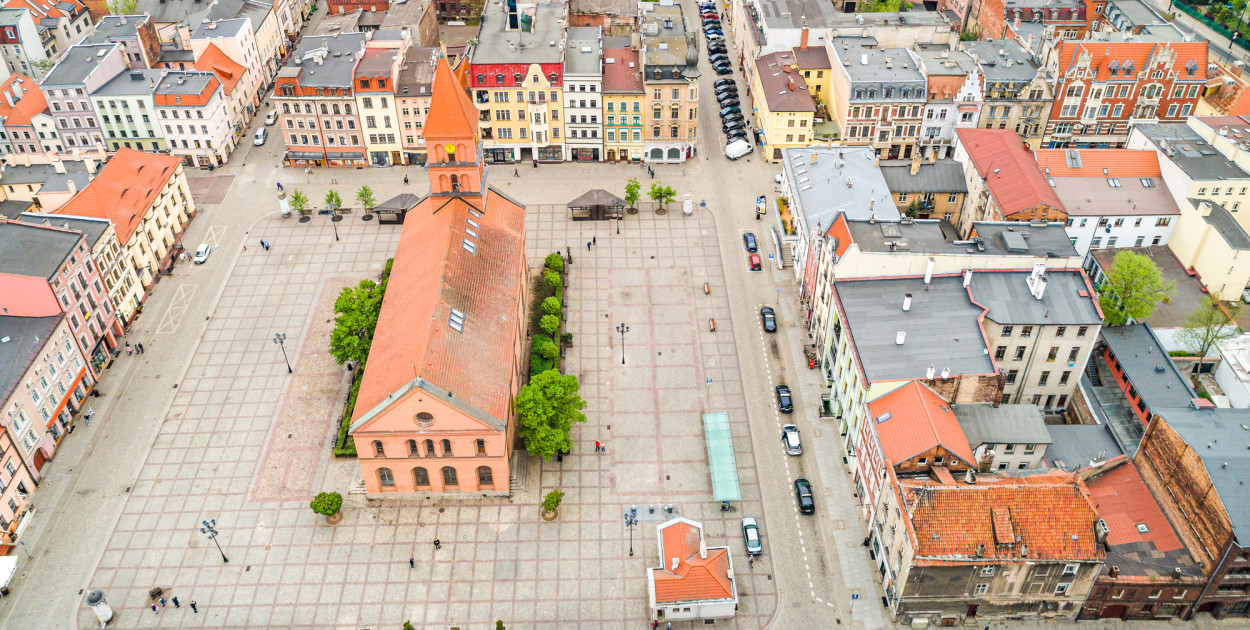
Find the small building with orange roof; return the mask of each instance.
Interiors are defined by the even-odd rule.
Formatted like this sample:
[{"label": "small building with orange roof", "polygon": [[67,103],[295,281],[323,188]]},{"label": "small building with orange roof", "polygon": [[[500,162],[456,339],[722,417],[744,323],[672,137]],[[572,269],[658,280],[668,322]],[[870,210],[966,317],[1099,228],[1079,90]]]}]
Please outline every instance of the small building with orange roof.
[{"label": "small building with orange roof", "polygon": [[4,119],[4,126],[15,153],[33,155],[54,155],[65,151],[54,120],[50,113],[44,94],[34,82],[25,77],[18,77],[7,84],[3,97],[11,109]]},{"label": "small building with orange roof", "polygon": [[195,59],[194,70],[212,72],[219,82],[225,99],[231,136],[236,142],[244,134],[254,111],[254,94],[248,92],[248,84],[245,80],[247,72],[245,68],[228,56],[214,44],[209,43]]},{"label": "small building with orange roof", "polygon": [[1250,116],[1250,92],[1248,92],[1246,79],[1241,68],[1234,71],[1226,69],[1216,61],[1223,61],[1216,58],[1208,65],[1208,79],[1194,112],[1194,116]]},{"label": "small building with orange roof", "polygon": [[508,494],[510,465],[516,426],[513,400],[521,385],[528,287],[524,228],[525,208],[487,184],[476,110],[443,57],[437,63],[425,133],[429,150],[430,193],[408,210],[356,401],[350,431],[355,443],[368,495],[457,492]]},{"label": "small building with orange roof", "polygon": [[647,569],[648,590],[652,619],[661,622],[703,619],[721,619],[734,617],[738,605],[737,586],[733,571],[731,556],[726,547],[707,547],[701,523],[678,517],[657,526],[658,552],[661,566]]},{"label": "small building with orange roof", "polygon": [[106,165],[84,189],[57,210],[56,214],[110,219],[115,226],[117,238],[144,287],[152,287],[158,273],[171,266],[173,257],[181,250],[180,239],[188,223],[197,211],[189,189],[180,157],[142,152],[123,147],[116,152]]},{"label": "small building with orange roof", "polygon": [[215,73],[200,71],[168,71],[158,82],[153,95],[158,119],[162,126],[170,154],[180,156],[185,166],[219,166],[225,163],[236,144],[236,137],[232,130],[225,92]]},{"label": "small building with orange roof", "polygon": [[906,479],[887,468],[887,484],[880,501],[870,542],[884,580],[885,600],[895,622],[936,626],[982,624],[1005,619],[1040,621],[1074,619],[1103,568],[1108,533],[1090,499],[1088,488],[1077,476],[1061,470],[1019,477],[968,471],[959,476],[943,475]]},{"label": "small building with orange roof", "polygon": [[973,222],[986,221],[1054,222],[1067,220],[1067,213],[1062,203],[1042,174],[1030,149],[1013,130],[1006,129],[958,129],[954,159],[964,167],[968,203],[960,214],[958,228],[960,234],[966,237],[970,234]]}]

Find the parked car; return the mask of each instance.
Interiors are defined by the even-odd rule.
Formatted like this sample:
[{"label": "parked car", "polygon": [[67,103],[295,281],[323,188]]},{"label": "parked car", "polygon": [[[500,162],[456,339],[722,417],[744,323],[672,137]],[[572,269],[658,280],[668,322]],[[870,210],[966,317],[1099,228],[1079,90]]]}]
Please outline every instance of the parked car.
[{"label": "parked car", "polygon": [[791,424],[783,425],[782,432],[782,442],[786,452],[788,455],[797,456],[802,454],[802,449],[800,437],[800,432],[796,425]]},{"label": "parked car", "polygon": [[735,84],[734,80],[730,79],[716,79],[714,82],[714,88],[718,89],[726,85],[733,85]]},{"label": "parked car", "polygon": [[710,39],[715,36],[723,38],[723,31],[718,28],[705,28],[704,32],[706,37]]},{"label": "parked car", "polygon": [[799,511],[803,514],[813,514],[815,510],[813,496],[810,482],[804,478],[797,478],[794,483],[794,487],[799,508]]},{"label": "parked car", "polygon": [[726,107],[720,110],[719,114],[723,117],[730,115],[730,114],[741,113],[741,108],[737,106],[729,106],[731,107]]},{"label": "parked car", "polygon": [[761,259],[757,253],[751,253],[748,255],[749,269],[751,271],[761,271],[762,269]]},{"label": "parked car", "polygon": [[719,28],[721,24],[719,18],[704,18],[702,21],[702,25],[706,28],[710,26],[714,26]]},{"label": "parked car", "polygon": [[208,258],[212,250],[212,248],[207,244],[201,244],[195,252],[193,260],[194,264],[203,264]]},{"label": "parked car", "polygon": [[726,143],[725,152],[726,157],[732,160],[737,160],[753,152],[754,148],[751,144],[743,139],[731,140]]},{"label": "parked car", "polygon": [[777,329],[774,309],[766,306],[761,308],[760,312],[761,316],[763,330],[767,333],[775,333]]},{"label": "parked car", "polygon": [[718,65],[730,65],[730,61],[727,55],[723,54],[711,54],[708,59],[711,64],[715,66]]},{"label": "parked car", "polygon": [[790,413],[793,411],[793,407],[791,393],[787,385],[777,385],[775,389],[779,410],[784,413]]},{"label": "parked car", "polygon": [[740,141],[750,146],[745,130],[733,130],[725,133],[727,142],[729,144]]},{"label": "parked car", "polygon": [[723,33],[705,33],[705,38],[709,41],[723,41],[724,39]]},{"label": "parked car", "polygon": [[723,116],[722,117],[722,122],[725,123],[737,121],[742,121],[745,119],[741,113],[733,113]]},{"label": "parked car", "polygon": [[727,94],[736,96],[738,93],[738,89],[732,81],[730,83],[715,88],[715,95],[719,98]]},{"label": "parked car", "polygon": [[277,120],[278,115],[276,110],[271,110],[267,115],[264,122],[265,126],[271,126],[275,124]]},{"label": "parked car", "polygon": [[762,551],[762,544],[760,536],[759,529],[756,519],[749,517],[742,518],[742,529],[744,537],[744,544],[748,555],[759,555]]},{"label": "parked car", "polygon": [[718,98],[718,102],[722,107],[733,106],[739,106],[740,103],[736,95],[729,95],[723,98]]},{"label": "parked car", "polygon": [[723,132],[727,132],[734,129],[741,129],[745,128],[745,123],[740,120],[723,123],[722,128]]},{"label": "parked car", "polygon": [[756,238],[752,232],[747,232],[743,234],[743,238],[746,249],[749,252],[757,252],[758,250]]},{"label": "parked car", "polygon": [[722,65],[720,66],[713,66],[714,72],[719,76],[729,75],[733,73],[733,71],[731,67],[727,65]]},{"label": "parked car", "polygon": [[264,144],[267,138],[267,131],[264,127],[260,127],[255,133],[253,142],[254,146],[260,146]]},{"label": "parked car", "polygon": [[720,54],[727,54],[727,48],[723,44],[711,43],[707,48],[709,55]]}]

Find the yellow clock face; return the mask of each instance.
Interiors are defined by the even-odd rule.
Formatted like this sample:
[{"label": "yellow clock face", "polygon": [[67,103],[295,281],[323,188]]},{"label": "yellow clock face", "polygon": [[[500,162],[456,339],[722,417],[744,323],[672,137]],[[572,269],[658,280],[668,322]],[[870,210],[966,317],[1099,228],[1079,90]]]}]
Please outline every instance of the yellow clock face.
[{"label": "yellow clock face", "polygon": [[446,146],[445,144],[445,151],[449,154],[454,154],[456,149],[455,145],[451,144],[447,144]]}]

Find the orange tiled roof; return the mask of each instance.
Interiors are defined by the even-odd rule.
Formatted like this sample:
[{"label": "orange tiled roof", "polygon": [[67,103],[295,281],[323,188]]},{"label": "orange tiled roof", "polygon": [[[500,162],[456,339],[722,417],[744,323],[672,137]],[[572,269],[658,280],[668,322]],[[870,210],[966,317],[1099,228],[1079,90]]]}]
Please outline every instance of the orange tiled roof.
[{"label": "orange tiled roof", "polygon": [[23,83],[25,91],[20,99],[10,113],[5,123],[6,125],[21,126],[30,125],[32,117],[48,110],[46,99],[42,91],[33,82],[29,84]]},{"label": "orange tiled roof", "polygon": [[[1146,542],[1152,543],[1157,552],[1166,552],[1179,549],[1183,546],[1159,505],[1135,467],[1131,461],[1122,464],[1105,473],[1089,479],[1086,483],[1092,500],[1099,514],[1107,524],[1109,531],[1108,545],[1119,545]],[[1148,532],[1142,533],[1137,528],[1137,524],[1146,524]]]},{"label": "orange tiled roof", "polygon": [[[993,560],[1097,560],[1103,558],[1103,551],[1095,539],[1095,524],[1099,518],[1083,482],[1062,470],[1025,477],[1004,477],[982,474],[972,486],[964,483],[945,484],[929,479],[898,479],[898,485],[907,506],[907,514],[916,537],[916,564],[939,564]],[[1020,556],[1024,546],[1028,547],[1027,559]],[[978,555],[979,546],[984,547],[984,556]]]},{"label": "orange tiled roof", "polygon": [[437,63],[433,80],[430,107],[424,126],[424,134],[426,138],[477,138],[478,126],[478,113],[468,95],[455,78],[445,56],[441,57]]},{"label": "orange tiled roof", "polygon": [[221,83],[225,94],[230,95],[245,71],[244,67],[233,60],[215,45],[210,43],[196,60],[194,65],[195,69],[202,71],[210,71],[214,73]]},{"label": "orange tiled roof", "polygon": [[[1040,149],[1036,151],[1036,162],[1049,177],[1159,177],[1161,173],[1156,152],[1152,150],[1108,149]],[[1068,166],[1066,151],[1077,151],[1080,156],[1080,168]]]},{"label": "orange tiled roof", "polygon": [[957,133],[979,174],[993,195],[1004,217],[1040,204],[1044,204],[1063,211],[1064,206],[1043,176],[1031,153],[1013,130],[1005,129],[958,129]]},{"label": "orange tiled roof", "polygon": [[127,244],[149,210],[154,200],[181,164],[181,159],[175,156],[143,152],[124,147],[119,149],[88,185],[55,212],[61,214],[105,218],[113,221],[120,244]]},{"label": "orange tiled roof", "polygon": [[[70,14],[65,13],[56,7],[57,3],[49,2],[34,2],[30,0],[6,0],[3,4],[4,8],[20,8],[30,10],[32,18],[37,25],[42,18],[71,18]],[[85,8],[85,5],[77,0],[58,0],[58,2],[65,2],[69,4]]]},{"label": "orange tiled roof", "polygon": [[[1170,47],[1176,53],[1172,68],[1182,80],[1205,81],[1207,74],[1207,42],[1103,42],[1084,40],[1060,40],[1056,53],[1059,64],[1058,76],[1063,76],[1087,52],[1090,56],[1090,67],[1096,71],[1096,81],[1106,81],[1112,78],[1110,74],[1113,65],[1123,68],[1131,64],[1134,78],[1153,61],[1154,57]],[[1186,66],[1192,61],[1196,72],[1192,77],[1188,75]]]},{"label": "orange tiled roof", "polygon": [[[28,92],[32,90],[39,91],[36,81],[32,78],[18,74],[12,75],[0,85],[0,93],[11,93],[11,88],[15,83],[22,87],[23,90]],[[9,105],[7,99],[0,97],[0,122],[10,117],[15,107]]]},{"label": "orange tiled roof", "polygon": [[[969,466],[973,466],[974,458],[965,435],[949,405],[940,395],[918,381],[912,381],[907,384],[870,402],[869,408],[885,458],[894,463],[902,462],[939,445],[965,461]],[[882,422],[876,420],[889,413],[890,418]]]},{"label": "orange tiled roof", "polygon": [[[705,600],[730,599],[734,597],[732,581],[728,577],[729,566],[728,551],[723,547],[706,550],[705,558],[700,555],[702,529],[698,524],[684,520],[676,520],[660,527],[661,542],[660,557],[664,563],[663,567],[652,569],[657,603]],[[673,560],[678,562],[677,569],[673,569]]]}]

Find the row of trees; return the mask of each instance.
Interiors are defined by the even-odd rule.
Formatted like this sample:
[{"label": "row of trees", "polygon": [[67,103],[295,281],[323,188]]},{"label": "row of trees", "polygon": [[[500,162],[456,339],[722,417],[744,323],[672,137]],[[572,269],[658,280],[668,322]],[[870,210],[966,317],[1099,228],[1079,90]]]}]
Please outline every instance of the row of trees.
[{"label": "row of trees", "polygon": [[[294,189],[291,194],[290,203],[291,208],[301,216],[305,215],[310,211],[308,207],[310,200],[300,189]],[[359,188],[355,197],[367,214],[377,205],[373,192],[367,184]],[[332,210],[337,210],[343,207],[342,199],[337,190],[331,189],[326,194],[324,200],[326,207]]]},{"label": "row of trees", "polygon": [[[663,209],[667,210],[669,204],[675,199],[676,193],[672,187],[664,185],[661,181],[653,184],[648,192],[648,197],[653,201],[661,205]],[[627,207],[632,210],[636,210],[641,197],[641,185],[636,178],[631,178],[626,185],[623,199]]]}]

